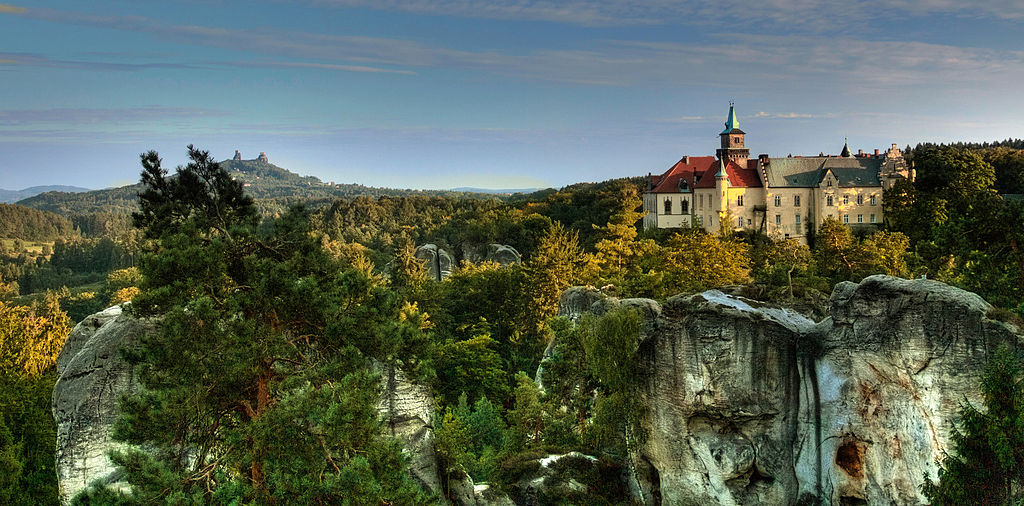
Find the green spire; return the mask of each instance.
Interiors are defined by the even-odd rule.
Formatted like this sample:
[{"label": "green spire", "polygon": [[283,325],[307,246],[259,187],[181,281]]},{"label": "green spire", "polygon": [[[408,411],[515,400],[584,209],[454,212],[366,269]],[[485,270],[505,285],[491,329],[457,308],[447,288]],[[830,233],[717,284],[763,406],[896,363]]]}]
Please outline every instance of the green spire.
[{"label": "green spire", "polygon": [[716,175],[716,178],[727,178],[726,168],[724,162],[720,157],[719,162],[719,171]]},{"label": "green spire", "polygon": [[730,101],[730,108],[727,121],[725,124],[725,130],[720,134],[726,134],[730,133],[734,129],[739,129],[739,123],[735,113],[734,103]]}]

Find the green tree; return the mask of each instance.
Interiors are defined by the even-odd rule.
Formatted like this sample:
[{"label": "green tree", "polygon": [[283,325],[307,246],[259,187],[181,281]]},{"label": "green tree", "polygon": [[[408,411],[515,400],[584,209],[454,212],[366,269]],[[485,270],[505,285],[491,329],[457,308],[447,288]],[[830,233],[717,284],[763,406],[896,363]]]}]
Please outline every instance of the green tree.
[{"label": "green tree", "polygon": [[702,290],[727,284],[744,283],[750,280],[750,270],[749,247],[735,238],[726,239],[694,229],[681,232],[672,236],[666,247],[666,258],[665,267],[668,291],[665,295],[688,291]]},{"label": "green tree", "polygon": [[578,233],[566,229],[560,222],[556,222],[548,230],[542,238],[532,257],[524,264],[529,286],[529,300],[530,315],[538,332],[541,331],[549,319],[557,314],[559,301],[562,293],[571,286],[580,282],[589,259],[579,246]]},{"label": "green tree", "polygon": [[[326,252],[311,230],[307,212],[296,208],[257,230],[251,203],[234,181],[203,152],[189,148],[193,163],[179,169],[176,179],[164,179],[155,152],[143,156],[142,212],[136,219],[156,241],[154,250],[142,256],[142,292],[131,307],[142,314],[161,314],[161,333],[141,337],[139,349],[129,352],[142,388],[123,400],[114,438],[148,449],[113,453],[112,458],[125,472],[133,494],[122,497],[98,487],[78,497],[84,503],[127,501],[134,503],[265,503],[274,502],[364,504],[388,502],[418,504],[433,502],[407,475],[399,443],[381,433],[377,409],[379,379],[371,360],[402,365],[417,378],[423,372],[419,358],[425,356],[424,316],[376,281]],[[183,188],[197,188],[205,195],[182,196]]]},{"label": "green tree", "polygon": [[986,504],[990,505],[1017,504],[1021,501],[1021,488],[1024,483],[1024,390],[1021,383],[1021,359],[1005,345],[1001,345],[995,352],[983,372],[981,382],[984,410],[967,403],[962,404],[961,420],[951,433],[953,454],[947,454],[939,464],[938,483],[934,483],[925,475],[926,482],[922,488],[924,494],[934,505]]}]

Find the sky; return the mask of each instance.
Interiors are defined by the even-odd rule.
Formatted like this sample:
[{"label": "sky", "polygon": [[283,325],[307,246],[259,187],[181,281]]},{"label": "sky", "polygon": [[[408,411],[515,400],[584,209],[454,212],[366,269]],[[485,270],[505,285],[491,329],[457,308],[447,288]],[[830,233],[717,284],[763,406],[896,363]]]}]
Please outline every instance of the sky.
[{"label": "sky", "polygon": [[752,154],[778,156],[840,152],[845,138],[854,151],[925,142],[982,141],[1024,136],[1024,2],[1017,0],[761,0],[679,1],[657,0],[262,0],[126,1],[23,0],[0,4],[0,189],[59,183],[99,189],[138,181],[140,152],[158,150],[168,168],[184,162],[188,143],[209,151],[218,159],[230,158],[237,148],[247,160],[265,151],[273,164],[327,181],[399,188],[514,188],[545,187],[662,172],[684,155],[712,155],[732,100]]}]

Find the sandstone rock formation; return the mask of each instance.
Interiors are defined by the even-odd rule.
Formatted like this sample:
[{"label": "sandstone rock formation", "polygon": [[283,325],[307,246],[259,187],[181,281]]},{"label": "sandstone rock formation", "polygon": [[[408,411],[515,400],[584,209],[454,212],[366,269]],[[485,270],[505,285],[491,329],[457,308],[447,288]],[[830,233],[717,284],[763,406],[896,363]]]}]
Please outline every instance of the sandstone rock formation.
[{"label": "sandstone rock formation", "polygon": [[121,359],[119,349],[135,345],[142,333],[154,331],[155,325],[150,321],[136,319],[122,311],[122,306],[115,306],[86,318],[72,330],[59,356],[57,366],[58,378],[54,390],[52,408],[57,427],[56,464],[61,500],[65,503],[96,479],[113,485],[121,479],[106,453],[118,446],[111,439],[112,426],[117,416],[116,404],[120,395],[134,387],[135,380],[130,366]]},{"label": "sandstone rock formation", "polygon": [[923,504],[920,488],[925,473],[935,477],[935,462],[949,446],[949,429],[964,398],[977,402],[977,379],[991,347],[1002,340],[1017,343],[1016,329],[985,317],[991,307],[977,296],[935,281],[872,276],[858,284],[846,283],[837,286],[831,298],[831,317],[817,324],[798,313],[715,291],[671,298],[661,307],[653,301],[604,299],[590,290],[575,288],[563,298],[562,314],[575,315],[588,300],[598,314],[619,303],[639,307],[646,320],[637,359],[649,373],[641,381],[639,391],[645,405],[646,442],[631,450],[631,486],[637,499],[647,504],[853,504]]},{"label": "sandstone rock formation", "polygon": [[427,270],[428,276],[432,279],[439,281],[449,276],[453,273],[455,266],[455,262],[449,253],[434,244],[425,244],[416,248],[415,257],[422,260]]},{"label": "sandstone rock formation", "polygon": [[493,244],[482,245],[464,244],[461,246],[462,259],[474,263],[486,261],[492,261],[502,265],[518,264],[522,262],[521,254],[513,247],[509,245]]},{"label": "sandstone rock formation", "polygon": [[389,365],[375,363],[375,369],[381,374],[379,410],[387,433],[403,442],[405,453],[410,457],[409,468],[412,475],[427,489],[437,493],[441,492],[438,461],[434,449],[434,415],[437,410],[431,391],[428,387],[408,381],[400,369],[393,364]]}]

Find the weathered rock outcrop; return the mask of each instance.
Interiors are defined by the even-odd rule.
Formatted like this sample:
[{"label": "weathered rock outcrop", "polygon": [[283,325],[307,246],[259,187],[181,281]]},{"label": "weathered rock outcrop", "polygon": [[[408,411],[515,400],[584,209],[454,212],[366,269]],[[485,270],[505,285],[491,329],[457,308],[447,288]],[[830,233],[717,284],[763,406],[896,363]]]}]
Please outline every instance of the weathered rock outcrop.
[{"label": "weathered rock outcrop", "polygon": [[632,489],[641,502],[672,504],[924,504],[920,489],[924,474],[936,475],[935,461],[949,445],[949,429],[964,398],[977,402],[977,380],[991,346],[1000,341],[1018,342],[1015,328],[985,317],[991,307],[976,295],[937,282],[872,276],[859,283],[837,285],[831,299],[830,317],[817,324],[798,313],[715,291],[668,299],[662,308],[652,301],[608,299],[591,290],[575,288],[563,298],[562,314],[573,316],[588,302],[597,314],[619,303],[639,307],[646,320],[637,359],[647,372],[639,388],[645,405],[646,442],[631,449]]},{"label": "weathered rock outcrop", "polygon": [[57,366],[58,378],[54,390],[52,408],[57,427],[56,463],[61,500],[65,503],[96,479],[113,485],[121,478],[107,456],[107,452],[118,447],[111,437],[112,426],[116,418],[118,397],[136,385],[131,366],[122,360],[119,349],[134,346],[141,334],[153,331],[156,326],[150,321],[137,319],[122,311],[122,306],[115,306],[86,318],[72,330],[58,358]]},{"label": "weathered rock outcrop", "polygon": [[[86,318],[72,331],[58,359],[58,377],[53,396],[53,413],[57,423],[56,464],[61,497],[65,504],[78,492],[96,480],[117,486],[122,478],[107,456],[107,452],[120,447],[112,438],[112,428],[117,415],[117,399],[137,386],[132,369],[120,356],[119,349],[135,346],[143,334],[158,331],[154,320],[139,320],[116,306]],[[436,492],[440,491],[437,460],[433,448],[433,419],[436,408],[429,388],[408,381],[397,367],[374,364],[381,377],[379,410],[387,432],[402,442],[410,459],[410,473],[426,488]]]},{"label": "weathered rock outcrop", "polygon": [[434,415],[437,410],[431,391],[428,387],[408,381],[398,366],[376,363],[375,367],[382,377],[379,389],[380,395],[378,410],[389,435],[403,442],[406,454],[410,457],[409,472],[427,489],[437,493],[441,492],[438,461],[434,449]]},{"label": "weathered rock outcrop", "polygon": [[439,281],[449,276],[454,272],[455,266],[455,261],[448,252],[434,244],[424,244],[416,248],[415,257],[423,261],[429,277],[432,279]]},{"label": "weathered rock outcrop", "polygon": [[476,263],[484,261],[492,261],[502,265],[520,264],[522,260],[520,253],[511,245],[491,244],[483,245],[463,244],[461,248],[462,255],[462,259],[471,262]]}]

